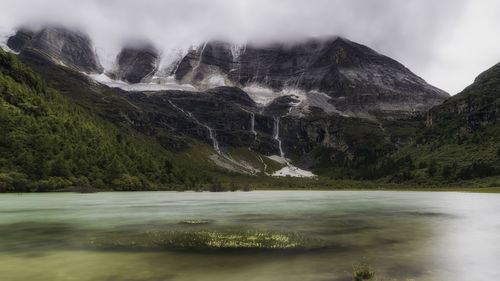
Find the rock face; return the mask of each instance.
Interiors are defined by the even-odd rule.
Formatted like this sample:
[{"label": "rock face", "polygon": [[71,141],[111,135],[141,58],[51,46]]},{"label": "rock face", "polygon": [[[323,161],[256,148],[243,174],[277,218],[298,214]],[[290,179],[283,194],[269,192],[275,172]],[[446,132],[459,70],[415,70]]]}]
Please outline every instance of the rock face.
[{"label": "rock face", "polygon": [[51,27],[45,27],[37,31],[26,29],[19,30],[16,34],[10,38],[7,43],[12,50],[23,53],[36,51],[42,53],[56,63],[63,64],[76,70],[88,73],[101,73],[103,70],[93,49],[91,41],[87,35],[78,31],[74,31],[59,27],[49,26]]},{"label": "rock face", "polygon": [[290,45],[276,44],[264,47],[251,45],[237,46],[222,42],[208,42],[196,50],[192,50],[181,62],[175,72],[176,80],[197,85],[210,85],[211,81],[223,79],[226,84],[244,88],[255,86],[270,88],[274,91],[282,91],[288,89],[300,89],[304,91],[317,91],[330,96],[329,102],[338,110],[348,115],[356,115],[356,113],[375,114],[382,112],[424,112],[448,98],[448,94],[430,85],[399,63],[362,45],[338,37],[324,40],[311,40],[300,44]]},{"label": "rock face", "polygon": [[151,127],[165,129],[176,135],[187,135],[213,146],[215,140],[219,148],[224,151],[231,147],[245,147],[269,156],[283,153],[285,157],[295,159],[306,159],[303,168],[319,166],[319,156],[310,155],[320,147],[327,150],[321,153],[322,165],[342,165],[347,161],[360,161],[371,162],[393,151],[395,147],[376,123],[367,120],[327,114],[317,108],[304,118],[299,118],[285,114],[289,111],[288,97],[283,97],[266,107],[261,107],[254,103],[244,91],[233,87],[218,87],[205,92],[169,91],[144,94],[136,92],[121,92],[122,96],[141,109],[141,116],[133,115],[123,117],[136,129],[150,135],[155,134]]},{"label": "rock face", "polygon": [[160,57],[158,51],[151,45],[147,45],[143,46],[131,46],[123,48],[117,57],[117,61],[116,63],[117,67],[116,71],[112,74],[113,78],[125,81],[131,83],[135,83],[144,82],[150,79],[156,71],[158,67]]},{"label": "rock face", "polygon": [[[168,91],[144,94],[135,92],[122,92],[121,95],[134,104],[140,107],[142,112],[141,120],[135,120],[133,126],[140,130],[143,124],[148,124],[145,128],[148,134],[150,126],[167,129],[176,135],[186,135],[201,140],[210,145],[214,145],[214,139],[221,148],[234,147],[250,147],[267,155],[279,154],[277,147],[272,139],[273,127],[273,116],[261,114],[261,109],[250,99],[246,93],[237,88],[227,87],[220,87],[204,92]],[[255,134],[252,130],[252,116],[254,121],[253,126]]]},{"label": "rock face", "polygon": [[20,52],[28,42],[32,40],[34,35],[35,35],[35,32],[25,29],[24,30],[20,30],[13,36],[8,39],[7,44],[11,49],[17,52]]}]

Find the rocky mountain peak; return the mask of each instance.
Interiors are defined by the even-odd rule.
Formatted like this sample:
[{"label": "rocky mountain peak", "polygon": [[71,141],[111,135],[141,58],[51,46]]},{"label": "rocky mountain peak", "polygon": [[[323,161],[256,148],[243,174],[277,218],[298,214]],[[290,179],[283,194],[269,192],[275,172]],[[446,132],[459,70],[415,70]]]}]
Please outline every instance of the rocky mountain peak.
[{"label": "rocky mountain peak", "polygon": [[80,31],[72,30],[58,26],[46,26],[37,30],[25,28],[20,29],[17,33],[8,40],[7,45],[12,49],[18,52],[30,52],[35,51],[46,56],[55,62],[63,64],[74,69],[88,73],[101,73],[103,69],[94,51],[92,43],[88,35]]},{"label": "rocky mountain peak", "polygon": [[150,43],[145,43],[143,44],[138,44],[128,45],[123,48],[117,56],[116,61],[116,70],[111,75],[113,78],[131,83],[135,83],[144,82],[150,79],[158,69],[160,55],[158,50]]},{"label": "rocky mountain peak", "polygon": [[208,42],[189,52],[180,63],[174,73],[177,80],[204,88],[215,86],[229,85],[247,89],[254,87],[265,88],[275,92],[281,92],[290,90],[313,91],[323,93],[330,97],[329,103],[342,112],[349,114],[365,113],[396,112],[408,113],[423,112],[442,102],[450,96],[445,92],[430,85],[398,62],[367,47],[340,37],[331,38],[313,39],[299,43],[289,44],[278,43],[261,46],[249,44],[241,46],[219,41]]},{"label": "rocky mountain peak", "polygon": [[[222,86],[236,87],[242,89],[260,106],[265,106],[278,98],[286,96],[296,96],[295,101],[289,106],[298,106],[306,111],[311,107],[318,107],[327,113],[334,113],[346,116],[378,119],[382,116],[404,116],[420,114],[441,103],[450,96],[443,91],[431,86],[400,63],[365,46],[340,37],[329,37],[305,40],[301,42],[278,42],[265,45],[251,44],[234,44],[223,41],[209,41],[189,51],[172,70],[175,81],[165,76],[153,82],[161,89],[161,83],[166,83],[165,89],[187,85],[192,89],[203,91]],[[59,27],[49,26],[36,31],[25,29],[19,30],[16,35],[9,39],[9,47],[22,53],[35,51],[47,56],[56,62],[87,73],[99,73],[103,70],[93,50],[91,41],[84,33]],[[112,83],[125,84],[153,84],[151,80],[158,71],[160,53],[151,43],[142,41],[140,44],[126,45],[116,57],[115,69],[107,73]]]}]

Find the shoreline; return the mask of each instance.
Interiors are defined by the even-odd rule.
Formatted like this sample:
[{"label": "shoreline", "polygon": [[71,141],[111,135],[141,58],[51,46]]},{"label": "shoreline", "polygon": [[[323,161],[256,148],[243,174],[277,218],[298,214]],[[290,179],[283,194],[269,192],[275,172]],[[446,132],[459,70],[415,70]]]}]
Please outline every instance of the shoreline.
[{"label": "shoreline", "polygon": [[500,194],[500,187],[438,187],[440,188],[424,187],[398,188],[379,187],[381,188],[309,188],[276,188],[264,187],[262,188],[258,188],[247,191],[238,190],[236,191],[225,190],[216,192],[207,190],[186,190],[164,189],[139,190],[131,191],[122,191],[109,189],[97,190],[94,192],[80,192],[73,190],[62,190],[47,192],[5,192],[0,194],[31,194],[64,193],[89,194],[104,193],[125,193],[148,192],[177,192],[181,193],[185,192],[202,193],[223,193],[244,192],[242,193],[260,191],[302,191],[306,192],[311,191],[330,191],[334,192],[343,191],[350,192],[354,191],[361,192],[393,191],[404,192],[448,192],[473,193]]}]

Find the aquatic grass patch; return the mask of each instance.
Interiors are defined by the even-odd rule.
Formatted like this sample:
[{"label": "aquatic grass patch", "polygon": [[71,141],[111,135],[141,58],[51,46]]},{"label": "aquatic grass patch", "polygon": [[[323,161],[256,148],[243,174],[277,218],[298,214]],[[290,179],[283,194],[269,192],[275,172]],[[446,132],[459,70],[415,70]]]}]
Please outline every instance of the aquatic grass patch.
[{"label": "aquatic grass patch", "polygon": [[154,232],[150,234],[157,244],[167,248],[218,249],[286,249],[301,248],[306,246],[305,239],[298,235],[293,233],[263,232],[254,231],[199,231],[195,232],[184,232],[170,233]]},{"label": "aquatic grass patch", "polygon": [[265,231],[249,230],[202,230],[190,231],[173,230],[169,231],[151,231],[143,233],[109,232],[95,235],[90,239],[89,246],[96,249],[121,250],[217,250],[244,249],[279,250],[300,249],[311,249],[323,247],[324,243],[320,240],[307,238],[296,233],[288,232]]},{"label": "aquatic grass patch", "polygon": [[214,223],[214,221],[213,220],[195,219],[187,219],[189,220],[184,220],[180,222],[179,223],[179,224],[186,225],[206,225]]}]

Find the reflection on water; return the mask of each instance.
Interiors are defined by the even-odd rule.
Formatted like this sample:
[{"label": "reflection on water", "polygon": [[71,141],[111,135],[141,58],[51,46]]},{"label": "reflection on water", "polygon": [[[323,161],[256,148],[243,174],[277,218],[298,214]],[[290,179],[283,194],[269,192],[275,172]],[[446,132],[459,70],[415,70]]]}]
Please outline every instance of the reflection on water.
[{"label": "reflection on water", "polygon": [[491,194],[404,192],[285,192],[216,193],[176,193],[170,192],[148,193],[48,194],[0,195],[0,280],[38,280],[42,281],[79,280],[131,281],[138,280],[351,280],[352,265],[361,262],[369,262],[379,278],[386,280],[496,280],[497,274],[496,265],[500,259],[500,196]]}]

